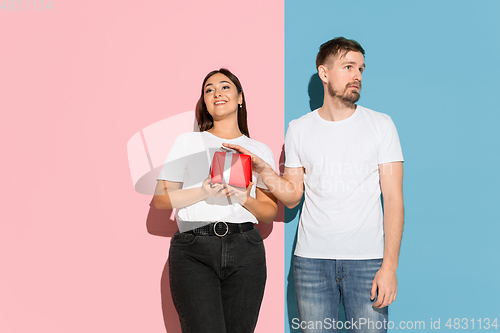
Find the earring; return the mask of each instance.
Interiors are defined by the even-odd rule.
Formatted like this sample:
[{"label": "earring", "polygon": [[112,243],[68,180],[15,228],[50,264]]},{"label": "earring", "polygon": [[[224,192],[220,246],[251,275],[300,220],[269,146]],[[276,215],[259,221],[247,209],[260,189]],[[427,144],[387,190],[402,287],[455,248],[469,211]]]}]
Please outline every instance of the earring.
[{"label": "earring", "polygon": [[242,104],[238,104],[239,106],[240,111],[242,108]]}]

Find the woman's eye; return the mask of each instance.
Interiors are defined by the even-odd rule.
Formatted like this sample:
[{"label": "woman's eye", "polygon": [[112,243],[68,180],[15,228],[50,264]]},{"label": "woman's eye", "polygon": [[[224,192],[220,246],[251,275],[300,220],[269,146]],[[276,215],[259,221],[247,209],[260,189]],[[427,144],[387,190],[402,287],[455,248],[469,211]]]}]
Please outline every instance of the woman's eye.
[{"label": "woman's eye", "polygon": [[212,89],[208,89],[204,92],[207,93],[211,93],[212,91]]},{"label": "woman's eye", "polygon": [[222,89],[226,90],[230,88],[229,86],[223,86]]}]

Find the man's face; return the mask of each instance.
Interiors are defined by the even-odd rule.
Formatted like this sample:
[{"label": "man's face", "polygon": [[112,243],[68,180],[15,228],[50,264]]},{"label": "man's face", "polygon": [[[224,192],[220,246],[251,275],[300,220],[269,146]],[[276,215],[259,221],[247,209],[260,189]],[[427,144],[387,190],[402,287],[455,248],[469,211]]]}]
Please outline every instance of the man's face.
[{"label": "man's face", "polygon": [[357,102],[360,97],[362,74],[365,68],[364,57],[360,52],[350,51],[344,56],[339,58],[338,55],[325,64],[325,70],[328,92],[331,98],[340,100],[342,102],[347,105],[351,105]]}]

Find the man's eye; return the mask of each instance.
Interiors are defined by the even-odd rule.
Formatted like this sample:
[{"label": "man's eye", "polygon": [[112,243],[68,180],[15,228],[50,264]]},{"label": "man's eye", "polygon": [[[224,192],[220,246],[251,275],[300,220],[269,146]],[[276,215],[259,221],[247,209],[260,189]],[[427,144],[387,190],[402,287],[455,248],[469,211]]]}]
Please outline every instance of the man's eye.
[{"label": "man's eye", "polygon": [[347,65],[349,66],[345,66],[346,69],[351,69],[351,66]]}]

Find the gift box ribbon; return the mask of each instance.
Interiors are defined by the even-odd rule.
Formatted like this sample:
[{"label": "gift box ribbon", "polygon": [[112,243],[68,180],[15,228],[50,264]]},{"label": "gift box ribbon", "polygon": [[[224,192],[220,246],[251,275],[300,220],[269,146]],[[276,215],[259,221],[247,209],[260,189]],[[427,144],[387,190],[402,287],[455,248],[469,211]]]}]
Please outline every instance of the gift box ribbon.
[{"label": "gift box ribbon", "polygon": [[248,155],[223,152],[215,152],[212,163],[211,178],[212,176],[212,183],[225,183],[233,186],[246,188],[250,183],[252,175],[252,170],[251,157]]}]

